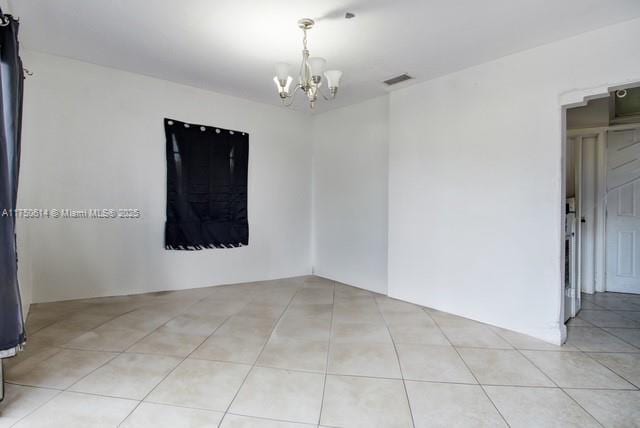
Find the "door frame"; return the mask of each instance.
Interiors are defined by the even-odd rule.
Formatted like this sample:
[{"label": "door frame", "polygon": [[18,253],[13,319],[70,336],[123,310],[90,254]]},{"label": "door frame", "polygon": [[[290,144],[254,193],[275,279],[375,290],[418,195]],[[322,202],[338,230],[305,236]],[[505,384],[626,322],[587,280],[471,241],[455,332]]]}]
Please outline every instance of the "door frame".
[{"label": "door frame", "polygon": [[599,86],[570,90],[558,93],[556,108],[560,119],[557,123],[560,138],[558,150],[558,159],[560,171],[559,183],[555,190],[560,197],[559,204],[555,206],[558,210],[555,214],[560,220],[557,224],[558,254],[556,252],[558,270],[557,285],[557,292],[556,309],[558,316],[557,321],[560,334],[560,343],[565,343],[567,335],[567,331],[564,320],[565,264],[565,215],[566,193],[566,143],[567,139],[566,110],[575,107],[584,106],[592,99],[608,97],[612,91],[634,87],[640,85],[640,74],[622,81],[604,83]]},{"label": "door frame", "polygon": [[[600,292],[605,291],[606,247],[606,164],[607,132],[610,127],[600,127],[598,128],[586,128],[567,130],[567,138],[577,138],[575,150],[575,164],[576,208],[576,217],[579,222],[584,214],[582,210],[582,146],[585,138],[595,138],[597,162],[596,167],[596,218],[594,248],[594,289],[586,292]],[[583,240],[582,234],[578,232],[579,242],[578,249],[579,253],[578,262],[578,283],[582,286],[582,256],[581,249]],[[586,291],[581,287],[581,291]]]}]

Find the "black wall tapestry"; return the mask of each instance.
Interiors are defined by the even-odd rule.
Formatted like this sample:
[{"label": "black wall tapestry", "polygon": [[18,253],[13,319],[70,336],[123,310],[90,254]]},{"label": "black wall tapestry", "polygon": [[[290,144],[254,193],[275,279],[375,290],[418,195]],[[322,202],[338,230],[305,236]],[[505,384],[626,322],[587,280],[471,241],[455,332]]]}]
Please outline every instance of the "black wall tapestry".
[{"label": "black wall tapestry", "polygon": [[229,248],[248,245],[249,233],[247,211],[247,188],[249,135],[244,132],[187,123],[171,119],[165,119],[167,171],[167,200],[165,234],[165,248],[175,250],[200,250],[206,248]]}]

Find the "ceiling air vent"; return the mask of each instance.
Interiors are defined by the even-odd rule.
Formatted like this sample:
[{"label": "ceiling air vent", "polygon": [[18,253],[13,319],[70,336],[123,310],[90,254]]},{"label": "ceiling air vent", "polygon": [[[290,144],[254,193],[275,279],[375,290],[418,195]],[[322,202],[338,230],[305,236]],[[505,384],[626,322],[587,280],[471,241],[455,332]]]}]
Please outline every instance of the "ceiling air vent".
[{"label": "ceiling air vent", "polygon": [[406,73],[403,73],[403,74],[389,78],[389,79],[383,81],[386,85],[391,86],[408,80],[412,79],[412,77]]}]

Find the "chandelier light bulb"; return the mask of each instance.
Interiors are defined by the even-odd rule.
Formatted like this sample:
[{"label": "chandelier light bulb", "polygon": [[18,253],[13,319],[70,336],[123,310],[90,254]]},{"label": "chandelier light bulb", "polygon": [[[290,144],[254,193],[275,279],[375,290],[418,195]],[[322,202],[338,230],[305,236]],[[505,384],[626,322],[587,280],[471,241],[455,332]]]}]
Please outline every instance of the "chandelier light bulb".
[{"label": "chandelier light bulb", "polygon": [[329,70],[324,73],[327,79],[328,85],[331,88],[338,88],[340,84],[340,80],[342,76],[342,71],[338,70]]},{"label": "chandelier light bulb", "polygon": [[[285,79],[281,80],[277,77],[279,76],[274,76],[273,80],[276,85],[277,88],[279,93],[282,98],[286,98],[289,92],[290,86],[293,80],[291,76],[287,76]],[[284,85],[281,83],[284,82]]]},{"label": "chandelier light bulb", "polygon": [[289,76],[290,66],[288,63],[280,62],[275,64],[275,70],[277,79],[281,81],[282,82],[286,82],[286,81]]},{"label": "chandelier light bulb", "polygon": [[312,57],[308,59],[308,60],[312,75],[313,76],[322,76],[326,66],[326,61],[324,58],[320,57]]}]

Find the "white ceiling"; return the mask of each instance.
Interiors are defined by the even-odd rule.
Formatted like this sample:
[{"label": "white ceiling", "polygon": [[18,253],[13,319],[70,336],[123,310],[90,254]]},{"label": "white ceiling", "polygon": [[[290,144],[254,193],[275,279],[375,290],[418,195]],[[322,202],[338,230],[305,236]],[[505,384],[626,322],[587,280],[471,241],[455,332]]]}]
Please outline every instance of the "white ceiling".
[{"label": "white ceiling", "polygon": [[[319,102],[318,111],[353,103],[384,94],[386,90],[381,80],[405,71],[423,81],[515,52],[640,16],[640,0],[299,0],[1,0],[6,9],[21,19],[21,41],[25,48],[139,73],[275,105],[279,102],[272,80],[274,63],[281,60],[298,65],[301,47],[301,32],[295,23],[300,17],[316,18],[317,25],[309,34],[309,47],[312,56],[327,57],[328,67],[344,70],[344,76],[338,99],[331,103]],[[356,19],[343,19],[345,11],[356,13]],[[305,103],[299,103],[298,108],[307,109]]]}]

